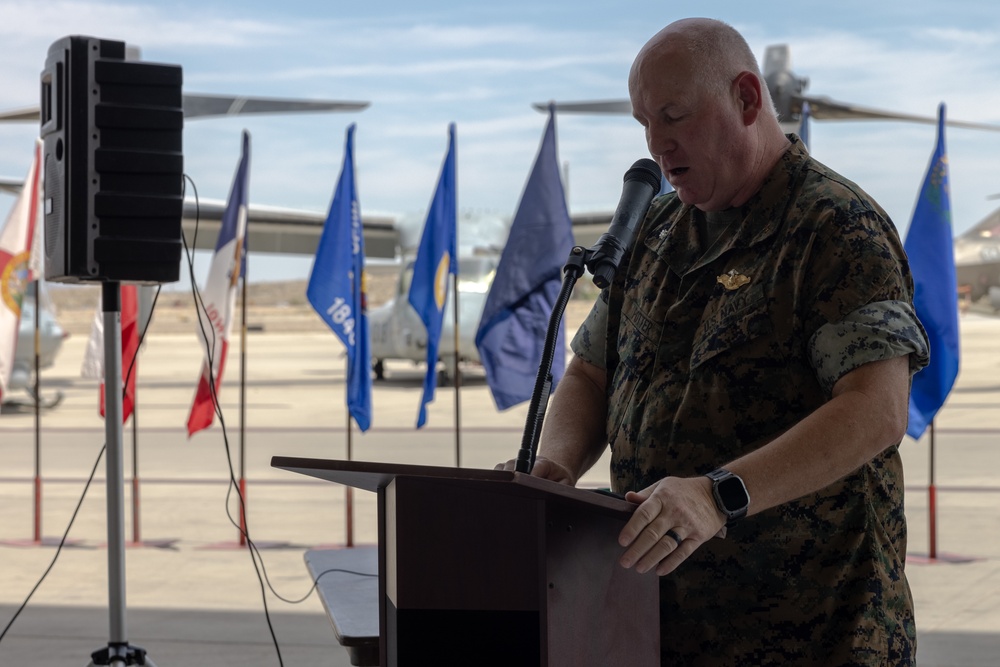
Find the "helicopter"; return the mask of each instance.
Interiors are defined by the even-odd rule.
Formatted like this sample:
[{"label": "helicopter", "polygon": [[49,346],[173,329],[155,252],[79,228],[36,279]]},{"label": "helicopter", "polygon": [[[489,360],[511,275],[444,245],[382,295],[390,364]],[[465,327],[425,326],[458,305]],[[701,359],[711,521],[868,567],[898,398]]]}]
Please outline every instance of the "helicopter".
[{"label": "helicopter", "polygon": [[[827,96],[807,94],[809,79],[794,73],[791,69],[791,50],[789,44],[777,44],[766,47],[763,62],[762,74],[784,132],[800,132],[804,117],[818,121],[839,120],[891,120],[936,125],[937,117],[918,115],[879,109],[834,100]],[[632,115],[631,101],[624,99],[604,100],[536,103],[532,105],[537,111],[547,113],[551,104],[558,113],[609,114]],[[947,126],[1000,132],[1000,125],[948,119]],[[808,105],[808,112],[804,113],[804,105]]]},{"label": "helicopter", "polygon": [[[793,72],[791,68],[791,50],[789,44],[774,44],[766,47],[763,62],[762,73],[783,131],[787,133],[796,133],[805,140],[808,135],[808,120],[826,121],[841,120],[900,121],[934,125],[938,118],[873,108],[835,100],[827,96],[808,94],[809,79]],[[954,239],[955,263],[959,287],[975,301],[992,292],[995,296],[994,308],[1000,311],[1000,208]],[[536,110],[547,113],[550,106],[554,106],[557,113],[601,114],[632,115],[631,101],[624,99],[605,100],[537,103],[532,105]],[[947,119],[946,124],[951,127],[1000,132],[1000,125]]]}]

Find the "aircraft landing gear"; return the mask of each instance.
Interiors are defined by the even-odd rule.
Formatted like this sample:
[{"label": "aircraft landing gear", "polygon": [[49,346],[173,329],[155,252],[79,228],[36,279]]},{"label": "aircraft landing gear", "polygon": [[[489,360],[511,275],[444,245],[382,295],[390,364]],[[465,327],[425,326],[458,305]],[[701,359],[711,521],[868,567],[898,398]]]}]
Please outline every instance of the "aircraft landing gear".
[{"label": "aircraft landing gear", "polygon": [[375,379],[380,381],[384,379],[384,362],[380,359],[376,359],[373,364],[373,370],[375,375]]},{"label": "aircraft landing gear", "polygon": [[460,372],[452,357],[443,358],[443,367],[438,371],[437,380],[437,385],[441,387],[455,386],[458,373]]},{"label": "aircraft landing gear", "polygon": [[38,404],[41,409],[51,409],[56,407],[62,400],[64,396],[61,391],[56,391],[54,395],[49,398],[46,398],[36,393],[32,387],[26,388],[26,390],[31,397],[34,403]]}]

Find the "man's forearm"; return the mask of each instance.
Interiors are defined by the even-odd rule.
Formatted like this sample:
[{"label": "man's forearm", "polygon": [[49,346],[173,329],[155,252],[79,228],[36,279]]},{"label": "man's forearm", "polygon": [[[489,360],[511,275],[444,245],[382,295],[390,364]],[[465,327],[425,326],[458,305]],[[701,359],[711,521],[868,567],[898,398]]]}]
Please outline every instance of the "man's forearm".
[{"label": "man's forearm", "polygon": [[606,423],[607,405],[603,370],[577,358],[573,358],[552,397],[543,426],[538,455],[557,463],[568,471],[574,483],[598,461],[606,446]]},{"label": "man's forearm", "polygon": [[749,513],[753,514],[819,490],[851,473],[902,438],[906,425],[909,374],[906,356],[865,365],[845,377],[844,386],[836,389],[833,399],[797,425],[768,444],[730,464],[730,469],[743,478],[751,498]]}]

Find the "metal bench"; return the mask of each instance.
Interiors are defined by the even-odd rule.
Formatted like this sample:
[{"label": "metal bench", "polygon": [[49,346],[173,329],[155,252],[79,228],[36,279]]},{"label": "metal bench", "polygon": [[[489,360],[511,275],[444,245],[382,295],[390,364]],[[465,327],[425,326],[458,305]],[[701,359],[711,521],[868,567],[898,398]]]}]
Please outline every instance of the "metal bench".
[{"label": "metal bench", "polygon": [[379,666],[378,547],[373,545],[349,548],[313,549],[305,552],[304,559],[313,579],[317,581],[317,589],[338,641],[348,652],[352,666]]}]

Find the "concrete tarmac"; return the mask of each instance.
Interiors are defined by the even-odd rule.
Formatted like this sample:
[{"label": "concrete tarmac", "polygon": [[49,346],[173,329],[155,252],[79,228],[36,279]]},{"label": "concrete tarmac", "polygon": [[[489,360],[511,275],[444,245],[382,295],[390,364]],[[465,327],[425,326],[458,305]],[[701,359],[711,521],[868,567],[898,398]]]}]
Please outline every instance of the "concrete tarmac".
[{"label": "concrete tarmac", "polygon": [[[127,630],[130,644],[144,648],[156,665],[349,666],[348,654],[336,641],[303,562],[304,550],[318,545],[341,546],[347,541],[344,488],[270,467],[272,455],[347,459],[343,348],[329,332],[261,331],[247,335],[245,425],[240,410],[240,340],[232,341],[221,400],[226,430],[218,424],[188,439],[185,424],[202,360],[194,334],[156,333],[155,327],[139,359],[138,429],[127,423],[124,438]],[[34,411],[4,405],[0,431],[0,634],[29,594],[30,601],[0,641],[0,665],[87,665],[91,652],[107,647],[109,627],[106,478],[102,458],[61,552],[53,546],[65,532],[104,444],[104,421],[97,415],[98,384],[79,377],[86,335],[69,338],[56,366],[43,373],[43,393],[63,392],[61,405],[42,414],[37,458]],[[971,313],[962,318],[962,370],[956,387],[937,421],[935,475],[937,489],[936,560],[920,559],[930,551],[928,493],[930,461],[929,438],[904,441],[911,558],[906,569],[917,605],[919,666],[1000,665],[1000,470],[1000,320]],[[389,364],[386,382],[375,383],[373,427],[368,433],[352,432],[352,459],[487,468],[517,454],[526,412],[524,404],[501,414],[494,406],[480,368],[466,367],[460,399],[460,431],[456,442],[455,389],[439,388],[425,429],[414,429],[424,368],[400,362]],[[228,480],[241,474],[247,479],[247,522],[251,538],[261,546],[257,569],[231,520],[239,515]],[[377,535],[374,494],[354,492],[354,544],[374,543]],[[40,543],[36,541],[33,477],[38,464],[41,477]],[[582,481],[588,486],[608,484],[607,456]],[[133,501],[133,471],[138,477],[138,503]],[[264,584],[257,575],[260,565],[267,570]]]}]

